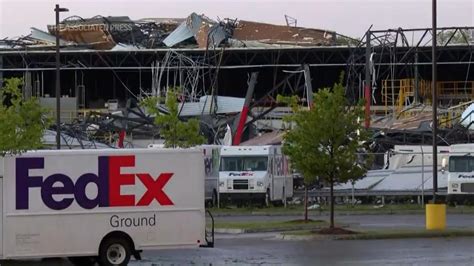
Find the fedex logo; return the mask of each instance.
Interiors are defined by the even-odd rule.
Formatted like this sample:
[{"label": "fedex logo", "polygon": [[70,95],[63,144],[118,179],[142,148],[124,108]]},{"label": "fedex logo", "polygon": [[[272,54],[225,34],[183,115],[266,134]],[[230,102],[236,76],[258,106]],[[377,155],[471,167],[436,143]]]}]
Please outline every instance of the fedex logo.
[{"label": "fedex logo", "polygon": [[[125,174],[121,172],[121,167],[131,167],[135,166],[135,155],[127,156],[102,156],[98,157],[98,174],[86,173],[78,177],[75,183],[69,176],[59,173],[52,174],[46,177],[38,176],[30,176],[29,171],[33,169],[44,169],[44,158],[40,157],[30,158],[16,158],[16,210],[29,209],[29,191],[33,188],[40,188],[42,201],[49,208],[55,210],[62,210],[67,208],[76,200],[79,206],[85,209],[91,209],[97,207],[142,206],[148,206],[155,200],[161,205],[174,205],[170,198],[164,193],[163,189],[174,173],[161,173],[156,179],[147,173]],[[137,177],[145,187],[146,191],[137,202],[136,195],[121,194],[121,187],[127,185],[134,185]],[[86,187],[90,184],[94,184],[97,188],[97,196],[90,198],[86,194]]]}]

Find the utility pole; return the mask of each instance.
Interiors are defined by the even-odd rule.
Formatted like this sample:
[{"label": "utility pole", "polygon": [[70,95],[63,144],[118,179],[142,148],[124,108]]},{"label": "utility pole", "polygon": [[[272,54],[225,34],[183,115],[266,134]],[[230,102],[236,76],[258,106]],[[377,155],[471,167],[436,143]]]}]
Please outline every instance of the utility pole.
[{"label": "utility pole", "polygon": [[367,30],[366,35],[366,48],[365,61],[366,59],[365,66],[365,84],[364,88],[365,104],[365,127],[368,128],[370,127],[370,117],[371,95],[371,87],[370,66],[370,60],[371,44],[370,46],[371,32]]},{"label": "utility pole", "polygon": [[437,130],[438,124],[437,117],[437,90],[436,86],[437,82],[437,60],[436,56],[437,40],[437,6],[436,0],[432,0],[432,124],[433,156],[433,204],[437,203],[436,202],[436,196],[438,189],[438,180],[437,147]]},{"label": "utility pole", "polygon": [[59,23],[59,16],[60,12],[65,12],[69,11],[68,9],[59,7],[59,4],[56,4],[54,11],[55,11],[56,21],[55,25],[56,43],[56,88],[55,92],[56,100],[56,139],[57,149],[59,150],[61,146],[60,135],[60,96],[60,59],[60,54]]}]

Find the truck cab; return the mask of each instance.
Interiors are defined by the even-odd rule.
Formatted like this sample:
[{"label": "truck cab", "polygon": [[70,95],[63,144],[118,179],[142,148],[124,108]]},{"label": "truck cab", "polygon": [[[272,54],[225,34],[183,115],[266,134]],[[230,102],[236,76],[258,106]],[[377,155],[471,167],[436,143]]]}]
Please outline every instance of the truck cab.
[{"label": "truck cab", "polygon": [[221,200],[233,201],[240,200],[258,200],[268,205],[271,203],[283,203],[293,195],[293,180],[288,168],[288,160],[281,152],[281,147],[277,146],[223,146],[221,149],[221,159],[219,175],[219,192]]},{"label": "truck cab", "polygon": [[457,204],[461,204],[467,201],[473,201],[474,197],[474,144],[456,144],[450,146],[450,151],[449,158],[444,158],[442,161],[442,168],[444,171],[448,171],[448,182],[447,197],[448,201]]}]

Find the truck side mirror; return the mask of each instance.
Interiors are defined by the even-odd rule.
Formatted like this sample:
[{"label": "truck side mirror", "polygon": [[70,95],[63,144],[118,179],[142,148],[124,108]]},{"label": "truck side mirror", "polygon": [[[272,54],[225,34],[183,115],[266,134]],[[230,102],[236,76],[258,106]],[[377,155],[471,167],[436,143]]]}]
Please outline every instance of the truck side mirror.
[{"label": "truck side mirror", "polygon": [[447,158],[442,158],[441,166],[441,170],[443,174],[446,170],[447,164]]}]

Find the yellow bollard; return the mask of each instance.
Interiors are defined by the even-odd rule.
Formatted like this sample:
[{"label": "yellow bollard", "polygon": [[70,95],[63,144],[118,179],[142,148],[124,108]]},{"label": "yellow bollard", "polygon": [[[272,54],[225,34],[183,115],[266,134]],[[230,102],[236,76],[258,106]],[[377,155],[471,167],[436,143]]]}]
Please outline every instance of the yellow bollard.
[{"label": "yellow bollard", "polygon": [[426,229],[429,230],[445,230],[446,228],[446,204],[426,204]]}]

